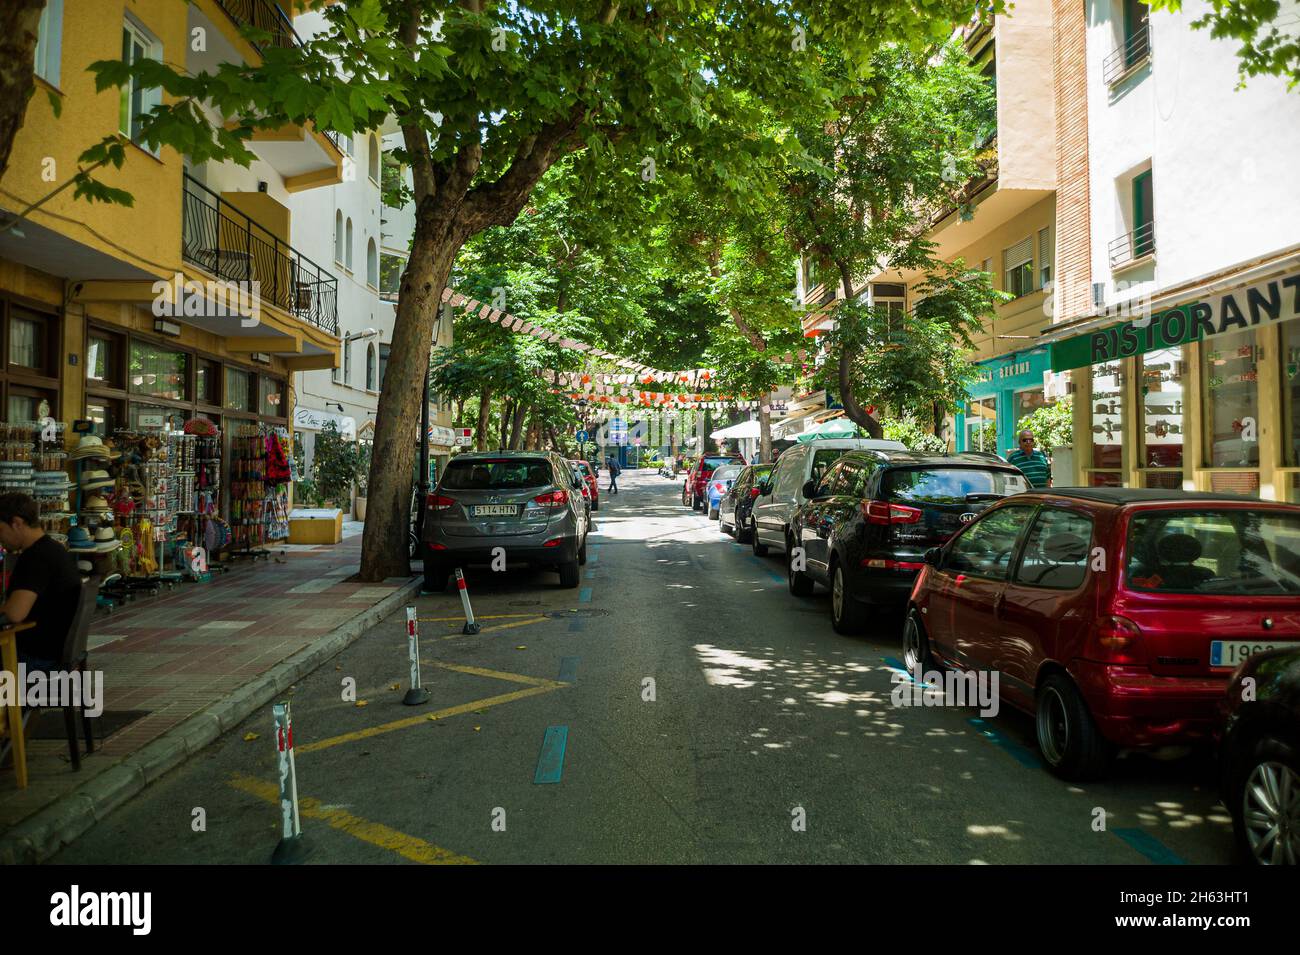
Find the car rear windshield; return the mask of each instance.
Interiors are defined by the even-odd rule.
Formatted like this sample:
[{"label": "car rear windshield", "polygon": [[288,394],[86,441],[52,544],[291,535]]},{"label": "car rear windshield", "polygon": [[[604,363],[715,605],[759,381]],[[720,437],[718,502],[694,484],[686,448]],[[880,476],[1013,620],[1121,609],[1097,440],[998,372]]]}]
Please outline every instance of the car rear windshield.
[{"label": "car rear windshield", "polygon": [[723,480],[734,479],[743,469],[743,465],[724,465],[718,468],[712,475],[713,479],[718,480]]},{"label": "car rear windshield", "polygon": [[1128,534],[1126,584],[1133,589],[1158,592],[1273,596],[1300,594],[1300,513],[1270,510],[1222,509],[1201,509],[1171,511],[1141,512],[1131,519]]},{"label": "car rear windshield", "polygon": [[446,467],[441,486],[443,490],[502,490],[531,488],[549,485],[553,482],[552,470],[548,461],[544,459],[480,459],[471,461],[453,461]]},{"label": "car rear windshield", "polygon": [[964,504],[971,494],[1006,496],[1028,490],[1027,481],[1019,471],[975,468],[906,468],[886,471],[882,483],[882,494],[886,500],[928,504]]}]

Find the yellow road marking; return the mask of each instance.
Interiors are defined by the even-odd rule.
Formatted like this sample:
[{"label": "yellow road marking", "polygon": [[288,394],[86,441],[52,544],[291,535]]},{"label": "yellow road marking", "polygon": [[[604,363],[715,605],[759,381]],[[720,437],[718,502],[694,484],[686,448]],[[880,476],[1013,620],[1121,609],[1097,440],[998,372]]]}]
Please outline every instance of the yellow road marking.
[{"label": "yellow road marking", "polygon": [[[483,628],[480,630],[479,635],[510,629],[542,622],[545,618],[539,616],[510,623],[500,624]],[[475,636],[475,634],[453,633],[441,637],[433,638],[439,640],[447,640],[454,639],[466,636]]]},{"label": "yellow road marking", "polygon": [[[403,857],[422,864],[479,864],[474,860],[381,824],[368,821],[339,808],[324,808],[318,799],[300,796],[299,809],[301,817],[321,821],[360,840],[398,854]],[[229,781],[230,786],[274,805],[279,805],[279,792],[276,785],[246,775],[236,774]]]},{"label": "yellow road marking", "polygon": [[552,691],[570,685],[551,681],[538,681],[539,685],[534,685],[526,689],[499,695],[472,702],[355,731],[295,747],[296,753],[301,754],[318,751],[344,743],[365,739],[417,725],[432,720],[438,720]]},{"label": "yellow road marking", "polygon": [[478,667],[434,661],[422,661],[430,665],[466,674],[536,686],[543,686],[556,687],[569,685],[552,680]]},{"label": "yellow road marking", "polygon": [[[476,620],[498,619],[532,617],[540,616],[536,613],[515,613],[513,614],[476,615]],[[462,622],[466,619],[463,615],[440,617],[418,617],[419,621],[424,622],[439,622],[458,621]]]}]

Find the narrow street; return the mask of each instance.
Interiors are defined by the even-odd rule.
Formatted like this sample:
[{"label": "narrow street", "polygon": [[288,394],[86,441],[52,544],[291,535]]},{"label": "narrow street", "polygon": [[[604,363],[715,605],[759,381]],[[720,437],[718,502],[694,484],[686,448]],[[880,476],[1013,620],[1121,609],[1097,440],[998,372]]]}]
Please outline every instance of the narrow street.
[{"label": "narrow street", "polygon": [[[781,558],[761,558],[718,532],[718,524],[680,505],[680,481],[628,469],[618,496],[603,494],[579,590],[561,590],[552,575],[521,568],[473,570],[467,584],[483,633],[461,636],[461,606],[454,590],[418,599],[424,679],[433,701],[417,708],[401,704],[408,676],[404,613],[395,613],[291,692],[302,825],[315,863],[363,862],[596,863],[780,862],[933,863],[1225,863],[1231,861],[1231,822],[1217,802],[1212,761],[1199,755],[1166,763],[1145,757],[1122,759],[1107,782],[1073,787],[1039,767],[1030,718],[1008,710],[984,721],[971,709],[894,707],[889,699],[900,654],[899,619],[882,617],[865,638],[840,637],[831,630],[825,591],[801,600],[788,594]],[[66,863],[260,863],[268,860],[278,838],[275,737],[269,707],[106,819],[52,861]],[[340,698],[348,677],[356,681],[356,703]],[[206,831],[194,831],[200,807]]]}]

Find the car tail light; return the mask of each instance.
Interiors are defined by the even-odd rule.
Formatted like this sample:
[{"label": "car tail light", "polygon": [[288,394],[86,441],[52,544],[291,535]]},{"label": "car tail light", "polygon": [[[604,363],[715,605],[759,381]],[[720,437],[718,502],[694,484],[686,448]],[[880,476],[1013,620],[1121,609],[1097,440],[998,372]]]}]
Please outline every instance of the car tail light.
[{"label": "car tail light", "polygon": [[865,520],[869,523],[885,525],[919,523],[922,516],[922,509],[881,501],[865,500],[860,503],[861,512]]},{"label": "car tail light", "polygon": [[438,511],[444,510],[456,504],[456,500],[445,496],[434,494],[430,494],[427,498],[427,507],[429,510]]},{"label": "car tail light", "polygon": [[551,540],[544,543],[543,546],[547,548],[559,546],[562,542],[562,540],[557,538],[558,539]]},{"label": "car tail light", "polygon": [[757,486],[750,489],[750,495],[751,499],[756,499],[760,494],[760,490]]},{"label": "car tail light", "polygon": [[550,507],[556,507],[564,505],[568,502],[568,495],[565,490],[561,489],[538,496],[532,500],[537,504]]},{"label": "car tail light", "polygon": [[900,561],[889,559],[865,558],[860,562],[860,566],[870,569],[898,570],[909,571],[918,571],[926,565],[922,562]]},{"label": "car tail light", "polygon": [[1142,632],[1138,625],[1127,618],[1116,615],[1105,615],[1097,618],[1093,626],[1093,652],[1097,660],[1112,664],[1145,664],[1147,660]]}]

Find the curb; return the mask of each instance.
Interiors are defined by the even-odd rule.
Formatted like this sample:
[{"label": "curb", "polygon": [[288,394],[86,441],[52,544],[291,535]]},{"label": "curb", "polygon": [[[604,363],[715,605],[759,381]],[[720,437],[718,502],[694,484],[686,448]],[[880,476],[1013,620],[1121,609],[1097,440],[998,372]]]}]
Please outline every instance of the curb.
[{"label": "curb", "polygon": [[97,776],[25,819],[0,837],[0,865],[37,864],[44,862],[155,781],[228,732],[289,687],[358,640],[363,633],[419,593],[422,579],[417,576],[365,611],[321,637],[230,694],[192,716]]}]

